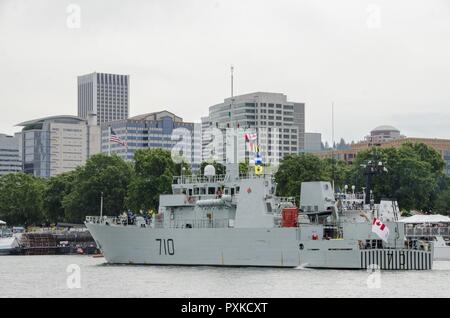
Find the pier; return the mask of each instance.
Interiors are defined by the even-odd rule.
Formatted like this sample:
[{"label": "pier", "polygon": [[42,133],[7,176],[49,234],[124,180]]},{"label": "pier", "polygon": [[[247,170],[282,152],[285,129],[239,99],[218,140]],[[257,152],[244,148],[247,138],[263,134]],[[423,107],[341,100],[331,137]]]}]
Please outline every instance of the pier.
[{"label": "pier", "polygon": [[59,224],[56,229],[43,229],[38,232],[30,232],[22,234],[19,240],[19,247],[17,253],[23,255],[51,255],[74,254],[96,254],[98,251],[96,244],[89,231],[85,228],[79,227],[74,230],[74,226],[72,225],[67,228],[62,227]]}]

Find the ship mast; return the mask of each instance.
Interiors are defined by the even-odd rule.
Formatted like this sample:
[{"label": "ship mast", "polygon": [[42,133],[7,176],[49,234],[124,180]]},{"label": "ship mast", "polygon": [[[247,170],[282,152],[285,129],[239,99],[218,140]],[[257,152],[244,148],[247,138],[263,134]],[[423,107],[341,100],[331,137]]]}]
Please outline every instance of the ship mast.
[{"label": "ship mast", "polygon": [[[234,164],[237,165],[237,172],[239,176],[239,169],[238,156],[237,152],[238,150],[237,139],[237,135],[233,133],[233,146],[234,144],[233,154],[234,158],[233,159]],[[230,69],[231,73],[231,107],[233,110],[234,106],[234,67],[232,64]],[[238,124],[237,119],[235,119],[234,122],[234,126],[235,132],[236,131]],[[234,116],[234,111],[233,114]]]},{"label": "ship mast", "polygon": [[234,67],[232,64],[231,69],[231,99],[233,103],[234,95],[234,90],[233,92],[234,88]]},{"label": "ship mast", "polygon": [[[236,132],[237,126],[237,120],[232,120],[231,117],[233,113],[234,103],[234,67],[233,64],[230,68],[231,82],[231,102],[229,114],[230,118],[229,121],[232,125],[226,125],[230,128],[234,129],[234,133],[232,135],[231,133],[233,149],[232,158],[228,159],[226,148],[225,153],[224,160],[226,164],[226,173],[227,177],[233,178],[239,177],[239,166],[237,152],[238,148],[237,143],[237,136]],[[227,141],[229,135],[227,131],[225,133],[225,140]]]}]

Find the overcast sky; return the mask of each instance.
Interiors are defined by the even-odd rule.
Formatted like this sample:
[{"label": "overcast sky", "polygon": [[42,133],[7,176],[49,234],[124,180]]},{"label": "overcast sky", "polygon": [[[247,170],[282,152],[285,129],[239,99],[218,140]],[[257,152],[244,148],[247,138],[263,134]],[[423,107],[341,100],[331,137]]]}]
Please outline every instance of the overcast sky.
[{"label": "overcast sky", "polygon": [[[262,91],[285,93],[290,101],[306,102],[306,131],[323,132],[323,139],[331,140],[331,101],[335,102],[335,135],[350,140],[361,140],[373,127],[383,124],[395,125],[404,135],[450,138],[450,0],[367,1],[283,0],[158,0],[94,0],[0,0],[0,133],[12,133],[21,129],[14,124],[46,115],[77,114],[76,83],[77,75],[98,71],[130,75],[130,115],[167,109],[189,121],[199,121],[200,117],[208,114],[208,106],[218,103],[230,95],[229,65],[235,65],[235,94]],[[76,13],[69,4],[75,4],[81,9],[79,26]]]}]

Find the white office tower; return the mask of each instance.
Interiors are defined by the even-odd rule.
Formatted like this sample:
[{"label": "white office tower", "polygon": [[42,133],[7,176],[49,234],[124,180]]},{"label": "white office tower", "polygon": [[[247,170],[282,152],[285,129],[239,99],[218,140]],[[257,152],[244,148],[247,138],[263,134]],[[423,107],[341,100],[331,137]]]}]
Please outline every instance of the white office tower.
[{"label": "white office tower", "polygon": [[78,77],[78,116],[87,119],[90,113],[95,113],[97,116],[97,124],[118,120],[128,119],[129,113],[129,75],[124,75],[100,73],[93,73],[84,75]]},{"label": "white office tower", "polygon": [[[220,149],[220,140],[224,140],[224,146],[222,150],[216,149],[212,152],[223,154],[222,161],[229,162],[230,151],[238,150],[238,160],[241,161],[246,158],[251,159],[254,153],[259,151],[264,158],[264,162],[276,164],[285,156],[289,154],[296,154],[303,151],[305,144],[305,103],[289,102],[286,95],[279,93],[256,92],[225,99],[223,103],[209,107],[209,115],[210,131],[216,130],[209,142],[203,141],[205,154],[207,145],[211,148],[214,142]],[[248,141],[244,139],[244,132],[256,134],[257,139]],[[222,139],[216,137],[217,129],[227,131]],[[234,141],[237,145],[230,145],[229,141]]]}]

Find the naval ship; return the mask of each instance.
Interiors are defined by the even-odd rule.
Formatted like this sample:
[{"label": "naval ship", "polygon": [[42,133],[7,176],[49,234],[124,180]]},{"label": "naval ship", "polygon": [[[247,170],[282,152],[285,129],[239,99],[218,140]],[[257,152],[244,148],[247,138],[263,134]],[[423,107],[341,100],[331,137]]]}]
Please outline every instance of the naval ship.
[{"label": "naval ship", "polygon": [[[405,228],[396,215],[398,208],[394,202],[388,201],[375,205],[371,202],[369,206],[365,206],[365,199],[350,195],[335,195],[331,182],[305,182],[301,184],[300,203],[298,207],[294,198],[277,196],[275,178],[270,174],[250,174],[240,177],[237,165],[227,165],[226,175],[216,175],[214,166],[208,165],[201,176],[186,176],[174,177],[171,194],[161,194],[158,213],[151,218],[137,217],[131,220],[126,217],[88,216],[85,223],[108,263],[119,264],[238,266],[294,267],[348,269],[432,270],[433,260],[433,245],[418,249],[412,248],[405,235]],[[375,219],[389,229],[389,237],[383,240],[371,230]]]}]

